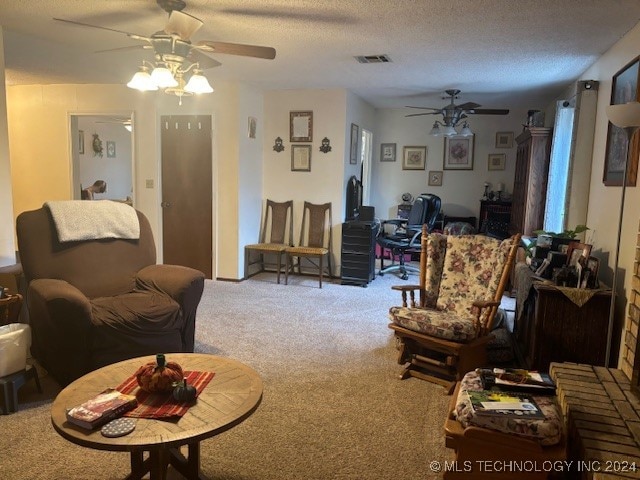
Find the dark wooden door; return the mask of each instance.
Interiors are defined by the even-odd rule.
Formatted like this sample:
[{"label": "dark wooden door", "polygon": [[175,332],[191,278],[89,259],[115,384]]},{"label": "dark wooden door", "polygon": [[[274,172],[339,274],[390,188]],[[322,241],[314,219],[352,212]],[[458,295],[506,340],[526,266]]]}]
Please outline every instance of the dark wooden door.
[{"label": "dark wooden door", "polygon": [[163,239],[163,263],[187,266],[203,271],[207,278],[212,278],[213,267],[212,222],[212,173],[211,116],[161,116],[161,132]]}]

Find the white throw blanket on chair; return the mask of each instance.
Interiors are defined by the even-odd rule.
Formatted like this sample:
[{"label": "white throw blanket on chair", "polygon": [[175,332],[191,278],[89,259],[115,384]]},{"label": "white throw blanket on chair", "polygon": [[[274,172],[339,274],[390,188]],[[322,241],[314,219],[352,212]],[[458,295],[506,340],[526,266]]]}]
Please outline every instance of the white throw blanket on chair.
[{"label": "white throw blanket on chair", "polygon": [[106,200],[91,201],[71,200],[69,201],[53,201],[45,202],[44,206],[50,210],[54,221],[60,242],[65,242],[109,238],[132,239],[138,239],[140,235],[140,228],[136,210],[127,204]]}]

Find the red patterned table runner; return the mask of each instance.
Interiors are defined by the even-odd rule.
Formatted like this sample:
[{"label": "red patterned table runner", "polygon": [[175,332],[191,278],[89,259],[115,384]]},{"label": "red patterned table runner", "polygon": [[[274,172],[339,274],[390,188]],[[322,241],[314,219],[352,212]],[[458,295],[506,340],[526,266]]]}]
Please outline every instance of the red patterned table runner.
[{"label": "red patterned table runner", "polygon": [[[138,401],[138,406],[123,415],[127,417],[146,418],[157,418],[180,417],[184,415],[192,404],[188,402],[179,402],[174,399],[171,392],[165,393],[149,393],[140,389],[134,374],[122,383],[116,389],[121,392],[128,394],[134,394]],[[184,373],[188,384],[195,386],[198,396],[214,376],[214,372],[185,371]]]}]

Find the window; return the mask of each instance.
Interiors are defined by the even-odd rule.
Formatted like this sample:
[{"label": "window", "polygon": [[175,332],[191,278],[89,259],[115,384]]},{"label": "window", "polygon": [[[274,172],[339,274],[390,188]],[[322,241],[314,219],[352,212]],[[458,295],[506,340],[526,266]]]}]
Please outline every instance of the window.
[{"label": "window", "polygon": [[545,216],[543,230],[551,232],[561,232],[565,230],[567,202],[572,145],[574,137],[574,127],[575,105],[566,101],[558,101],[552,144],[545,209]]}]

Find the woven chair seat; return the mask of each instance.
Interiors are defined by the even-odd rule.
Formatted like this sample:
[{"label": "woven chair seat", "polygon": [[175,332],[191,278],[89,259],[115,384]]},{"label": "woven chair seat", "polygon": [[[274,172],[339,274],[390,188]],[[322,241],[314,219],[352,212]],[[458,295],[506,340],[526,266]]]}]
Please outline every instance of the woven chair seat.
[{"label": "woven chair seat", "polygon": [[245,245],[245,248],[253,250],[258,250],[272,252],[284,252],[288,246],[286,244],[270,243],[260,243],[256,244]]},{"label": "woven chair seat", "polygon": [[298,247],[290,247],[286,248],[286,252],[292,255],[302,254],[303,255],[325,255],[330,251],[326,248],[318,247],[307,247],[302,246]]}]

